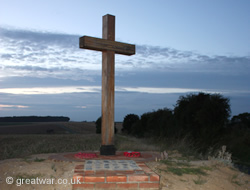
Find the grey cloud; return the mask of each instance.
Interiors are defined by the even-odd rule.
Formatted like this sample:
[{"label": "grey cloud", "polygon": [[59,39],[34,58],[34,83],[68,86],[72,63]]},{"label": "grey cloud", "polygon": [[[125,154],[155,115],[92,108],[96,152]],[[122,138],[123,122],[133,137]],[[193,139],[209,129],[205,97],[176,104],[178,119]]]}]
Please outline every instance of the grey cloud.
[{"label": "grey cloud", "polygon": [[0,74],[2,69],[2,73],[1,76],[4,73],[10,76],[19,76],[32,77],[43,78],[50,77],[60,79],[84,80],[94,83],[93,82],[97,81],[95,80],[101,76],[101,72],[98,72],[90,70],[86,70],[77,68],[65,67],[52,67],[48,68],[37,66],[32,66],[28,65],[24,66],[17,65],[11,66],[4,66],[0,67]]},{"label": "grey cloud", "polygon": [[65,62],[74,62],[76,60],[72,59],[70,59],[66,58],[62,60]]},{"label": "grey cloud", "polygon": [[3,54],[2,53],[1,58],[9,60],[9,59],[13,58],[13,55],[11,54]]},{"label": "grey cloud", "polygon": [[4,38],[8,38],[14,40],[11,42],[16,43],[23,43],[23,41],[27,41],[35,43],[37,46],[42,47],[43,47],[44,44],[46,48],[47,45],[55,45],[55,44],[60,46],[69,48],[70,47],[78,47],[78,42],[79,36],[75,35],[60,34],[50,33],[40,32],[25,30],[17,30],[2,28],[0,28],[1,32],[0,31],[0,36]]},{"label": "grey cloud", "polygon": [[137,53],[142,55],[146,57],[151,56],[163,56],[167,58],[169,57],[182,58],[187,58],[192,56],[195,55],[193,52],[185,51],[181,51],[171,48],[161,47],[157,46],[143,45],[137,45],[136,48]]},{"label": "grey cloud", "polygon": [[189,51],[182,51],[171,48],[165,48],[156,46],[144,45],[137,45],[137,50],[136,54],[142,56],[143,58],[147,58],[151,56],[152,56],[156,57],[161,56],[167,60],[172,58],[187,61],[207,62],[208,63],[214,62],[219,63],[217,62],[238,63],[250,63],[250,56],[241,57],[233,56],[221,56],[217,55],[213,56],[203,55],[193,52]]},{"label": "grey cloud", "polygon": [[[35,31],[17,30],[8,29],[4,28],[0,28],[0,42],[6,50],[6,52],[0,53],[1,61],[4,66],[8,66],[8,63],[4,64],[4,61],[10,61],[18,66],[26,66],[41,72],[43,77],[47,77],[46,72],[50,75],[53,73],[57,77],[72,77],[75,79],[81,77],[80,71],[89,70],[101,70],[101,53],[93,51],[79,49],[78,44],[79,36],[75,35],[48,33]],[[234,75],[245,74],[249,74],[250,66],[250,57],[216,56],[212,56],[204,55],[190,51],[182,51],[167,47],[163,47],[146,45],[136,45],[136,55],[131,57],[127,56],[119,56],[116,60],[116,67],[122,71],[127,70],[150,71],[161,71],[178,73],[183,72],[198,73],[216,73]],[[45,70],[37,70],[34,68],[42,68]]]},{"label": "grey cloud", "polygon": [[34,66],[5,66],[5,69],[10,69],[19,70],[34,71],[46,71],[50,70],[45,68]]},{"label": "grey cloud", "polygon": [[63,55],[64,51],[68,52],[73,50],[75,51],[79,49],[78,44],[79,36],[75,35],[60,34],[48,33],[39,32],[24,30],[15,30],[3,28],[0,28],[0,40],[4,47],[9,50],[13,52],[10,56],[16,56],[21,54],[23,55],[15,58],[22,60],[22,58],[36,56],[34,55],[41,56],[51,54],[54,52],[58,52],[58,54]]},{"label": "grey cloud", "polygon": [[184,72],[182,71],[189,72],[219,72],[222,74],[226,73],[231,74],[240,74],[245,73],[245,74],[249,73],[250,69],[250,56],[241,57],[233,56],[221,56],[217,55],[213,56],[203,55],[193,52],[189,51],[181,51],[170,48],[166,48],[154,46],[144,45],[137,45],[137,57],[135,61],[137,67],[144,67],[146,64],[148,68],[172,71],[177,72]]}]

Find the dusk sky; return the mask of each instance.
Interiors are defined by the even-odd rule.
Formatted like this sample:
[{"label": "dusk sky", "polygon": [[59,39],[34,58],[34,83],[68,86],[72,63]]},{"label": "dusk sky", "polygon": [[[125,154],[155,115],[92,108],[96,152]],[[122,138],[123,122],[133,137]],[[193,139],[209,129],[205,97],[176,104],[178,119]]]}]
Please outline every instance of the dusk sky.
[{"label": "dusk sky", "polygon": [[7,116],[28,116],[32,115],[43,116],[68,116],[73,121],[95,121],[101,114],[101,52],[79,49],[79,37],[85,35],[102,38],[102,16],[108,14],[116,16],[116,41],[134,44],[136,45],[136,54],[132,56],[116,55],[115,60],[115,121],[122,121],[128,113],[141,114],[166,107],[173,109],[180,96],[198,92],[219,93],[230,99],[232,115],[250,111],[250,0],[119,0],[14,0],[0,0],[0,117]]}]

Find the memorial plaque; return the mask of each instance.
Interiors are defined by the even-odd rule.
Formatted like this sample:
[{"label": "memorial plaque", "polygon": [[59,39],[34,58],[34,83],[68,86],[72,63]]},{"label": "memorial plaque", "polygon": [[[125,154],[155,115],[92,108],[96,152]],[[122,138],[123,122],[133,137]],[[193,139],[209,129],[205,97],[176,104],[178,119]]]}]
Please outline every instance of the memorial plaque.
[{"label": "memorial plaque", "polygon": [[103,170],[117,170],[121,171],[136,170],[142,170],[136,163],[135,161],[131,160],[87,160],[85,161],[84,170],[86,171],[90,170],[94,171]]}]

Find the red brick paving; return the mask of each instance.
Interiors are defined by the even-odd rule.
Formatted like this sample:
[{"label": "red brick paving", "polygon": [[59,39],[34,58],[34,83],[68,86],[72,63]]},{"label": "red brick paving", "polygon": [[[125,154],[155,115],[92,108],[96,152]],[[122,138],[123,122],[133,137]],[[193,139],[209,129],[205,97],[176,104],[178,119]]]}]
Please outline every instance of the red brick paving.
[{"label": "red brick paving", "polygon": [[146,166],[145,162],[155,160],[155,156],[156,157],[160,158],[160,154],[153,152],[141,152],[141,157],[137,158],[133,157],[125,157],[122,152],[116,152],[116,156],[100,156],[98,151],[88,153],[96,153],[98,158],[91,158],[91,160],[134,160],[137,164],[142,170],[116,171],[105,170],[91,171],[93,170],[84,171],[84,166],[85,160],[83,159],[76,158],[73,156],[77,153],[67,153],[54,155],[49,158],[50,160],[57,161],[82,162],[80,165],[76,165],[73,178],[75,181],[79,180],[81,184],[73,184],[72,187],[73,190],[83,190],[90,189],[88,190],[99,189],[106,189],[129,190],[136,189],[138,190],[143,189],[154,190],[158,190],[160,186],[160,177],[154,172]]},{"label": "red brick paving", "polygon": [[145,189],[154,190],[159,189],[160,179],[160,177],[149,168],[148,168],[146,164],[142,162],[140,162],[136,164],[139,165],[142,169],[143,170],[119,171],[111,171],[107,170],[95,171],[84,171],[84,169],[78,169],[80,168],[84,168],[84,164],[78,165],[76,166],[75,173],[73,177],[75,180],[78,179],[80,180],[81,184],[73,185],[73,190],[90,189],[126,189]]}]

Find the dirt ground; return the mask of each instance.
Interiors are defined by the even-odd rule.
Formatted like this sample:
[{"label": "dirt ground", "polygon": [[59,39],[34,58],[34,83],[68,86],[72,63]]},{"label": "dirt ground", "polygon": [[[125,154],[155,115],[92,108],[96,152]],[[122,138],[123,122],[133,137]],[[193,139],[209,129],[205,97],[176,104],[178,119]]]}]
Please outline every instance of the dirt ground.
[{"label": "dirt ground", "polygon": [[[71,181],[70,181],[72,177],[74,172],[74,168],[77,163],[63,162],[55,162],[47,159],[51,154],[41,154],[37,155],[34,155],[28,158],[24,159],[11,159],[0,161],[0,189],[7,190],[35,190],[33,189],[40,190],[55,190],[53,189],[60,190],[64,190],[62,189],[69,190],[73,187],[70,185]],[[35,179],[37,178],[47,180],[43,182],[45,184],[38,185],[36,181],[34,182],[35,184],[20,184],[22,183],[21,179],[16,181],[17,178],[30,179]],[[9,179],[9,181],[11,176],[14,180],[13,184],[7,184],[6,180]],[[33,183],[31,181],[27,183]],[[8,182],[11,183],[11,181]],[[62,181],[57,181],[60,180]]]},{"label": "dirt ground", "polygon": [[239,171],[233,168],[231,168],[220,163],[212,161],[192,161],[190,167],[195,168],[207,168],[205,171],[207,175],[191,174],[184,174],[180,176],[172,173],[167,170],[167,166],[163,163],[155,162],[148,163],[148,166],[161,176],[161,190],[169,190],[167,189],[175,190],[250,190],[250,176]]},{"label": "dirt ground", "polygon": [[[11,159],[0,161],[0,190],[32,190],[34,189],[39,190],[68,190],[72,189],[71,181],[73,174],[74,167],[80,163],[78,162],[55,162],[47,159],[51,154],[40,154],[38,155],[34,155],[30,157],[22,159]],[[167,189],[175,190],[250,190],[250,176],[229,167],[227,167],[222,164],[212,161],[193,161],[189,164],[193,167],[198,167],[207,168],[206,171],[207,175],[188,174],[184,174],[180,176],[172,173],[167,170],[167,165],[161,162],[151,162],[147,163],[148,166],[161,176],[161,190],[169,190]],[[37,183],[36,178],[46,180],[47,185],[43,184],[31,184],[33,183]],[[22,182],[21,178],[31,180],[25,183],[32,183],[30,184],[21,184]],[[6,181],[12,182],[10,176],[14,180],[13,184],[7,184]],[[16,181],[17,177],[20,179]],[[44,182],[40,181],[40,183],[46,183]]]}]

